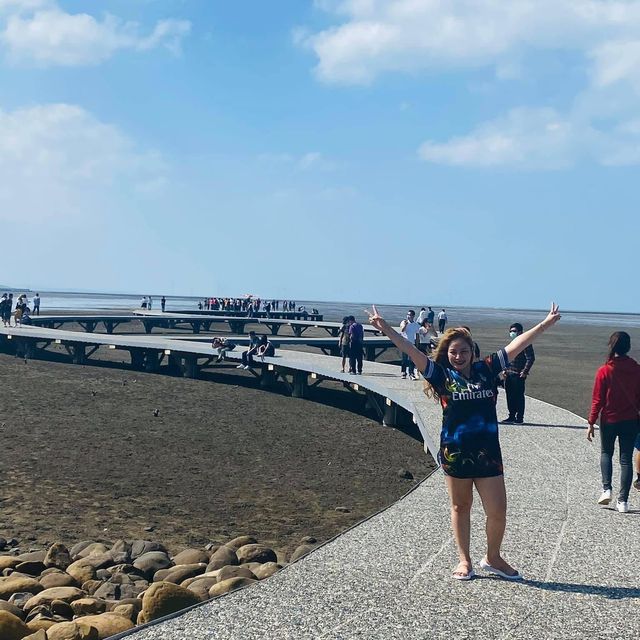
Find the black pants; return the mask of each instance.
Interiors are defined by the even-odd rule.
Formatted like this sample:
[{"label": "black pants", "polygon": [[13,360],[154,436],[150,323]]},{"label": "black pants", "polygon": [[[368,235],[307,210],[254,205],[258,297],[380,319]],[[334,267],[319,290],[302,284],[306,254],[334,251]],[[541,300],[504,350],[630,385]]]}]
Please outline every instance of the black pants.
[{"label": "black pants", "polygon": [[639,428],[638,420],[631,420],[608,424],[603,422],[600,427],[601,457],[600,461],[603,489],[612,489],[612,462],[616,438],[618,437],[620,465],[620,488],[617,500],[627,502],[633,477],[633,468],[632,464],[634,444]]},{"label": "black pants", "polygon": [[252,366],[256,363],[253,357],[257,350],[255,349],[251,349],[243,352],[241,356],[242,360],[242,364],[245,366]]},{"label": "black pants", "polygon": [[524,419],[525,403],[525,378],[521,378],[518,374],[507,374],[505,381],[505,388],[509,417],[513,418]]},{"label": "black pants", "polygon": [[439,320],[438,322],[439,328],[439,332],[442,333],[444,332],[445,326],[447,321],[445,320]]},{"label": "black pants", "polygon": [[352,342],[350,346],[349,355],[349,371],[352,373],[362,373],[363,363],[363,347],[361,343],[357,342]]}]

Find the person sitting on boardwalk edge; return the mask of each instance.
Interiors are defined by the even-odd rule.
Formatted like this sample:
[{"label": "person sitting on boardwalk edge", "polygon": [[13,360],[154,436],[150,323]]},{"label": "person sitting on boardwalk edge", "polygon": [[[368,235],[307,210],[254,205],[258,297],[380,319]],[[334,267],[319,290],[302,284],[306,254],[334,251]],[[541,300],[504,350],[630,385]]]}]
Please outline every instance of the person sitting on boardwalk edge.
[{"label": "person sitting on boardwalk edge", "polygon": [[560,320],[559,307],[554,303],[543,321],[515,339],[504,348],[480,361],[474,362],[472,336],[463,328],[450,328],[441,338],[432,359],[399,335],[379,314],[375,306],[369,314],[370,323],[385,334],[401,351],[409,355],[425,378],[425,393],[441,403],[443,418],[438,460],[445,475],[451,503],[452,526],[460,560],[451,577],[458,580],[470,580],[475,576],[470,555],[470,518],[474,484],[481,498],[486,517],[487,553],[479,564],[483,570],[508,580],[522,580],[522,575],[501,557],[501,547],[506,525],[506,497],[496,411],[497,379],[500,372],[540,334]]}]

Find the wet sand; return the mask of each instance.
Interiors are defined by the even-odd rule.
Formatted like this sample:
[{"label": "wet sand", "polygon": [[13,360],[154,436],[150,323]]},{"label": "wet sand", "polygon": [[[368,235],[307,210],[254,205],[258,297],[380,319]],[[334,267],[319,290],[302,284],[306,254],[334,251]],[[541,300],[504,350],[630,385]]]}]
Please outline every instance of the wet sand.
[{"label": "wet sand", "polygon": [[[231,366],[197,381],[143,373],[116,367],[127,354],[102,349],[96,354],[101,366],[73,366],[61,352],[47,360],[23,360],[0,354],[2,413],[0,421],[0,536],[19,538],[22,547],[44,545],[58,539],[70,544],[82,539],[152,538],[162,541],[173,550],[248,534],[289,553],[306,534],[325,540],[396,500],[431,471],[433,463],[422,451],[422,445],[399,432],[380,427],[361,400],[334,383],[317,389],[308,401],[260,389],[254,377]],[[537,359],[527,385],[527,394],[586,416],[594,373],[605,357],[607,338],[616,327],[588,327],[560,324],[541,337],[535,346]],[[508,326],[489,324],[471,327],[484,355],[506,344]],[[416,481],[403,480],[395,472],[404,467],[414,474]],[[381,360],[398,361],[397,352],[391,349]],[[640,346],[640,331],[631,331],[632,339]],[[120,330],[140,332],[135,325],[124,325]]]}]

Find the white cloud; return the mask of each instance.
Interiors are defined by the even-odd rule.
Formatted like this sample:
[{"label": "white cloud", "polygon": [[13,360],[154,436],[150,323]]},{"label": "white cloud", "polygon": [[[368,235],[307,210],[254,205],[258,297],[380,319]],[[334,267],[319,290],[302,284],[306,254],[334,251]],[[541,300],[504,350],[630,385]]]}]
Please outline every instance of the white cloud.
[{"label": "white cloud", "polygon": [[132,191],[147,192],[151,187],[156,191],[165,174],[164,162],[156,153],[139,151],[130,139],[115,126],[103,123],[79,106],[64,104],[48,104],[7,112],[0,111],[0,218],[6,219],[18,217],[42,220],[52,217],[61,218],[90,216],[101,203],[115,193],[122,195]]},{"label": "white cloud", "polygon": [[[456,166],[555,169],[572,166],[582,160],[608,165],[640,164],[640,137],[637,132],[637,115],[640,104],[640,0],[436,0],[316,0],[316,8],[336,15],[336,26],[314,33],[297,30],[297,42],[313,51],[317,57],[316,74],[322,82],[342,84],[370,84],[383,74],[427,72],[443,74],[455,69],[492,68],[498,81],[524,79],[537,50],[564,51],[580,56],[587,71],[583,86],[576,86],[573,104],[561,111],[546,107],[520,106],[477,126],[472,130],[444,141],[426,140],[418,151],[425,161]],[[554,100],[540,95],[547,105]]]},{"label": "white cloud", "polygon": [[612,130],[596,128],[592,122],[582,120],[575,112],[568,117],[552,109],[521,108],[512,110],[505,116],[483,124],[467,135],[456,137],[442,143],[427,141],[419,149],[420,156],[424,161],[452,166],[485,168],[506,167],[512,169],[559,169],[571,166],[580,160],[587,160],[603,165],[624,165],[640,163],[640,128],[637,121],[626,122]]},{"label": "white cloud", "polygon": [[138,23],[124,21],[108,13],[100,20],[86,13],[71,14],[64,11],[55,3],[42,0],[15,0],[11,2],[5,1],[0,7],[8,15],[1,21],[0,42],[12,62],[22,64],[74,66],[97,64],[109,58],[119,51],[126,50],[143,51],[162,46],[174,53],[179,52],[182,39],[189,33],[191,25],[188,21],[171,19],[159,21],[147,35],[143,34]]},{"label": "white cloud", "polygon": [[322,171],[332,171],[339,167],[337,164],[319,152],[311,151],[300,155],[296,155],[288,153],[265,153],[258,155],[257,160],[262,164],[274,167],[283,166],[287,166],[299,171],[309,171],[313,170]]},{"label": "white cloud", "polygon": [[634,0],[508,0],[362,0],[345,0],[341,2],[320,2],[319,8],[332,12],[342,19],[342,24],[302,37],[298,31],[298,40],[313,50],[319,60],[316,69],[318,77],[326,82],[367,84],[384,72],[412,72],[419,70],[491,65],[503,70],[512,64],[512,56],[525,47],[587,51],[608,40],[626,39],[640,32],[640,3]]}]

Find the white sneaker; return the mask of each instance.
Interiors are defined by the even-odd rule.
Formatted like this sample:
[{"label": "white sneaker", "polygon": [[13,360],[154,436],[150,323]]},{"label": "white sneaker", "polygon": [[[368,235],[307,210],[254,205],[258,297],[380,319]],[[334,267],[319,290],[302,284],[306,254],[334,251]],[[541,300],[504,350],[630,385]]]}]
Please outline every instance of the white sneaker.
[{"label": "white sneaker", "polygon": [[628,502],[621,501],[617,500],[616,506],[617,510],[621,513],[628,513],[629,509],[628,504]]},{"label": "white sneaker", "polygon": [[248,370],[251,368],[247,365],[246,364],[243,368],[246,370]]},{"label": "white sneaker", "polygon": [[243,369],[246,367],[242,364],[240,364],[235,368],[239,369]]},{"label": "white sneaker", "polygon": [[415,381],[419,379],[417,375],[414,374],[410,376],[410,379]]},{"label": "white sneaker", "polygon": [[599,506],[600,505],[607,505],[610,503],[611,499],[611,495],[612,493],[610,489],[608,490],[604,490],[601,495],[598,501]]}]

